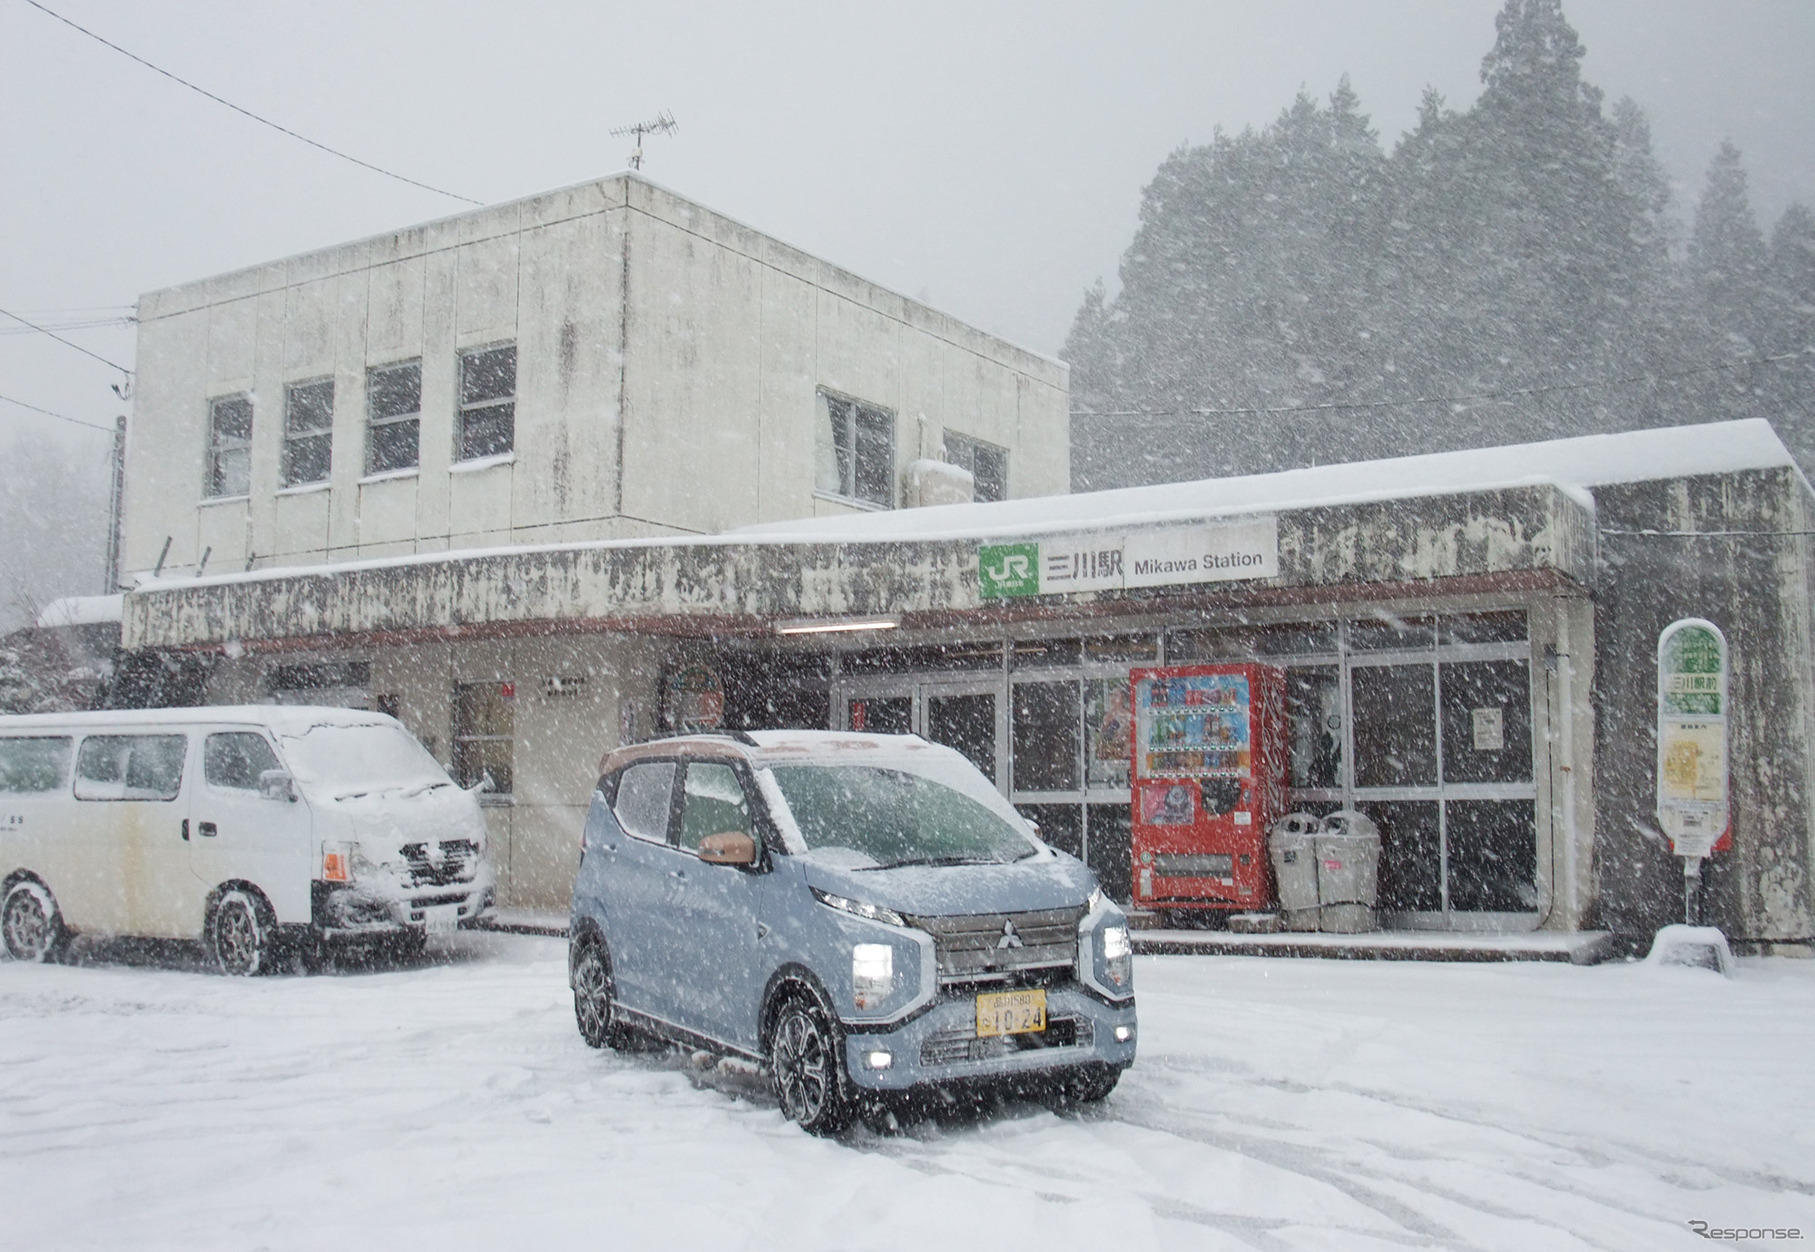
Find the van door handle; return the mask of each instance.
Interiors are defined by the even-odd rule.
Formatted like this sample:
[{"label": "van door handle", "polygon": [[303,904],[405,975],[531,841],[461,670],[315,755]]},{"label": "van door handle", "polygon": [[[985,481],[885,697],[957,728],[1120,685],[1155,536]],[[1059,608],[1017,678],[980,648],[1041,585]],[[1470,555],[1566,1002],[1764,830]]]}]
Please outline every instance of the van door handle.
[{"label": "van door handle", "polygon": [[216,823],[210,822],[200,822],[198,828],[198,832],[201,837],[215,837],[218,833]]},{"label": "van door handle", "polygon": [[181,824],[181,836],[184,841],[190,841],[190,823],[189,819],[182,819]]}]

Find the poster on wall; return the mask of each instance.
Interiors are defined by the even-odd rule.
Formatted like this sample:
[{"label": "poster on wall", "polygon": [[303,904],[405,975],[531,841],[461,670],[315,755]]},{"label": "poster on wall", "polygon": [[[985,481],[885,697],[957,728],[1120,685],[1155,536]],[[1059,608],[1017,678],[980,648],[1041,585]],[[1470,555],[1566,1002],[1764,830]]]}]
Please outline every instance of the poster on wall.
[{"label": "poster on wall", "polygon": [[1657,816],[1677,855],[1697,860],[1730,845],[1728,730],[1728,664],[1726,640],[1719,628],[1704,619],[1682,619],[1661,632],[1658,647],[1657,764]]},{"label": "poster on wall", "polygon": [[716,671],[706,665],[690,665],[673,672],[664,687],[666,720],[671,728],[683,734],[717,729],[722,725],[724,712],[724,695],[721,681]]},{"label": "poster on wall", "polygon": [[1244,673],[1175,675],[1137,683],[1135,739],[1144,777],[1251,777],[1252,765],[1249,680]]}]

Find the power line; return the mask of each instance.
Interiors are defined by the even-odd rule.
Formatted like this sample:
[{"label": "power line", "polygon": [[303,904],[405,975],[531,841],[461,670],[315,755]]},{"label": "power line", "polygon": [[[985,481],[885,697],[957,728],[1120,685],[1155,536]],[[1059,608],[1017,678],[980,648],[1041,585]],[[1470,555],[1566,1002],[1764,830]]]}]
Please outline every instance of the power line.
[{"label": "power line", "polygon": [[17,400],[0,394],[0,401],[81,426],[107,433],[114,433],[114,428],[102,426]]},{"label": "power line", "polygon": [[1365,402],[1333,402],[1290,406],[1094,411],[1072,409],[1071,417],[1133,417],[1275,415],[1338,411],[1373,410],[1436,404],[1459,404],[1667,381],[1740,368],[1786,361],[1815,355],[1815,347],[1803,350],[1704,366],[1670,373],[1648,373],[1576,383],[1544,385],[1470,394]]},{"label": "power line", "polygon": [[[0,308],[0,313],[67,346],[117,370],[130,377],[132,371],[40,325],[7,310]],[[27,0],[28,4],[34,0]]]},{"label": "power line", "polygon": [[329,154],[385,176],[443,196],[477,206],[484,202],[433,186],[368,162],[303,135],[221,97],[135,54],[71,20],[36,0],[23,0],[30,6],[143,66],[209,99],[259,123]]}]

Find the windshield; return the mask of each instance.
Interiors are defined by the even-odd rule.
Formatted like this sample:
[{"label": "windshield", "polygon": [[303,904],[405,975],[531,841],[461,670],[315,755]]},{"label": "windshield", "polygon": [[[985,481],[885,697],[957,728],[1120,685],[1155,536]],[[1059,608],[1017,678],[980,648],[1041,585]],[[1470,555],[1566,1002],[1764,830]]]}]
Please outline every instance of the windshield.
[{"label": "windshield", "polygon": [[868,858],[876,868],[917,864],[1005,863],[1033,855],[1039,849],[1004,802],[997,807],[940,779],[899,768],[867,765],[777,765],[770,771],[807,849],[844,848]]},{"label": "windshield", "polygon": [[396,725],[341,725],[319,724],[301,734],[282,736],[282,744],[295,776],[303,782],[316,784],[343,798],[381,790],[424,790],[437,785],[452,785],[445,771],[416,739]]}]

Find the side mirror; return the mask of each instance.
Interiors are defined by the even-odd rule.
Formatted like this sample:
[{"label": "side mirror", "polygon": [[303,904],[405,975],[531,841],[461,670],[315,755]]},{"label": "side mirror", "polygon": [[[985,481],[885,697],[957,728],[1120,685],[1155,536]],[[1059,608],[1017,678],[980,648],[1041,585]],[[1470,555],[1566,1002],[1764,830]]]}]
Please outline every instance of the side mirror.
[{"label": "side mirror", "polygon": [[263,799],[294,802],[298,797],[292,774],[280,769],[261,771],[257,788]]},{"label": "side mirror", "polygon": [[748,834],[740,831],[727,831],[706,836],[701,842],[698,852],[699,858],[706,863],[750,866],[756,864],[758,857],[758,846],[756,840]]},{"label": "side mirror", "polygon": [[495,792],[497,786],[488,771],[484,771],[479,779],[469,787],[465,788],[470,794],[483,795]]}]

